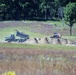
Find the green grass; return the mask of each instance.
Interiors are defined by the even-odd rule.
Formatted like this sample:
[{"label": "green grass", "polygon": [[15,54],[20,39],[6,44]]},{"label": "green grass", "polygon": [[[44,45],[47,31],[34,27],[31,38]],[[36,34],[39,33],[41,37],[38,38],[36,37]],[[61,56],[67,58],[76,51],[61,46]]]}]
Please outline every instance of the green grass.
[{"label": "green grass", "polygon": [[[8,26],[8,28],[0,29],[0,40],[4,40],[5,38],[5,36],[10,36],[10,34],[14,33],[12,34],[16,34],[16,31],[14,30],[18,30],[25,33],[30,35],[30,37],[46,37],[48,35],[39,34],[41,33],[36,33],[31,31],[31,27],[29,27],[25,25],[26,26],[22,26],[12,27],[9,28]],[[62,21],[47,21],[44,23],[50,23],[51,26],[51,24],[53,25],[57,24],[56,25],[61,27],[61,30],[62,32],[65,27],[66,29],[67,27],[67,30],[69,30],[68,27],[69,28],[66,24],[63,28]],[[63,36],[63,38],[74,40],[76,39],[75,37],[76,37],[76,36],[67,36]],[[55,28],[54,32],[55,31],[59,31],[58,30],[60,31],[60,30]],[[74,24],[74,29],[75,31],[76,27]],[[34,22],[32,21],[25,21],[28,22]],[[49,36],[51,36],[50,34]],[[65,32],[63,32],[63,33],[64,33]],[[65,31],[65,30],[64,30],[64,31]]]},{"label": "green grass", "polygon": [[16,36],[16,30],[18,30],[26,34],[30,35],[30,37],[43,37],[47,36],[42,34],[36,33],[34,31],[34,33],[30,31],[31,30],[27,27],[23,27],[19,26],[15,28],[15,27],[8,28],[0,29],[0,40],[4,40],[6,36],[10,36],[11,34],[15,34]]},{"label": "green grass", "polygon": [[76,50],[76,46],[71,46],[59,45],[46,44],[22,44],[10,43],[0,43],[0,48],[25,48],[26,49],[27,48],[32,49],[36,49],[49,50]]},{"label": "green grass", "polygon": [[62,38],[64,38],[70,40],[76,41],[76,36],[62,36]]},{"label": "green grass", "polygon": [[61,26],[63,24],[62,21],[46,21],[49,23],[53,25],[56,25]]},{"label": "green grass", "polygon": [[[12,28],[8,28],[0,29],[0,40],[4,40],[6,36],[10,36],[10,34],[15,34],[16,36],[16,30],[18,30],[25,33],[25,34],[29,34],[31,38],[32,37],[46,37],[48,35],[38,34],[40,33],[31,32],[29,28],[28,27],[24,27],[23,29],[23,27],[19,27],[15,28],[16,27],[10,27]],[[62,38],[65,38],[71,40],[76,40],[76,36],[62,36]],[[49,35],[48,37],[50,37]]]},{"label": "green grass", "polygon": [[[66,26],[65,22],[61,20],[57,21],[45,21],[53,25],[55,25],[55,24],[59,26],[63,26],[63,23],[65,27]],[[76,25],[75,27],[76,23],[74,23],[74,26],[76,29]]]}]

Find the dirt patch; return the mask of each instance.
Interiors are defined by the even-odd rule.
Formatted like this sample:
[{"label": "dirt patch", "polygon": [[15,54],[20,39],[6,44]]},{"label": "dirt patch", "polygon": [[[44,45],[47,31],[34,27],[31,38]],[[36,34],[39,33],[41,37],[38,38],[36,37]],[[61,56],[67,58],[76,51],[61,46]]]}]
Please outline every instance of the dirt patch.
[{"label": "dirt patch", "polygon": [[29,44],[59,44],[63,45],[70,44],[71,46],[72,42],[72,41],[66,39],[60,38],[50,38],[44,37],[46,38],[31,38],[27,39],[24,43]]}]

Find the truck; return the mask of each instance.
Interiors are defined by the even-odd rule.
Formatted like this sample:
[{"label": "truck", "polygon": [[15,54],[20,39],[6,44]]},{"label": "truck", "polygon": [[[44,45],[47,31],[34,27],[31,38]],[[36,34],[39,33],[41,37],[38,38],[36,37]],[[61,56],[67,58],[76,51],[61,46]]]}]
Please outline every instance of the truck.
[{"label": "truck", "polygon": [[[28,38],[29,40],[29,35],[24,33],[17,30],[16,31],[16,37],[15,34],[11,34],[9,37],[5,37],[5,41],[10,42],[25,42]],[[20,38],[17,38],[18,37]]]}]

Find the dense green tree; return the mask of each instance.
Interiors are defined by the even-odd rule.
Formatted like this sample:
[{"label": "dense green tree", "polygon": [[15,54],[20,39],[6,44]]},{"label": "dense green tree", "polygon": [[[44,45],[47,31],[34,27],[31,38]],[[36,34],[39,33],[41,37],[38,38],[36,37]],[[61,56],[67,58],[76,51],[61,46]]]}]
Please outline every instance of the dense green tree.
[{"label": "dense green tree", "polygon": [[67,4],[64,10],[64,17],[67,24],[70,28],[70,35],[72,35],[72,28],[74,24],[76,21],[76,3],[71,3]]},{"label": "dense green tree", "polygon": [[69,3],[67,2],[74,2],[74,0],[0,0],[0,20],[17,20],[24,19],[22,20],[29,19],[53,19],[53,17],[57,18],[58,16],[62,16],[62,14],[61,14],[63,10],[60,8],[62,8],[67,4]]},{"label": "dense green tree", "polygon": [[40,6],[40,10],[45,19],[50,19],[48,18],[53,19],[51,18],[55,17],[55,13],[56,13],[54,0],[41,0]]}]

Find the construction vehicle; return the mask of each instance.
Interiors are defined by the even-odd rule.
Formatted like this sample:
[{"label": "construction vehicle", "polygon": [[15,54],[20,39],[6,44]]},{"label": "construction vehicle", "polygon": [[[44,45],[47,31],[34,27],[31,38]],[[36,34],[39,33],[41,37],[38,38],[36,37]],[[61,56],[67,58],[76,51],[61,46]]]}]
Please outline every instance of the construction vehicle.
[{"label": "construction vehicle", "polygon": [[[9,37],[5,37],[5,41],[10,42],[25,42],[28,38],[29,40],[29,35],[22,33],[24,32],[18,32],[20,31],[16,30],[16,37],[15,34],[11,34]],[[17,38],[18,37],[20,38]]]},{"label": "construction vehicle", "polygon": [[61,38],[61,35],[59,33],[55,32],[53,36],[50,38]]}]

